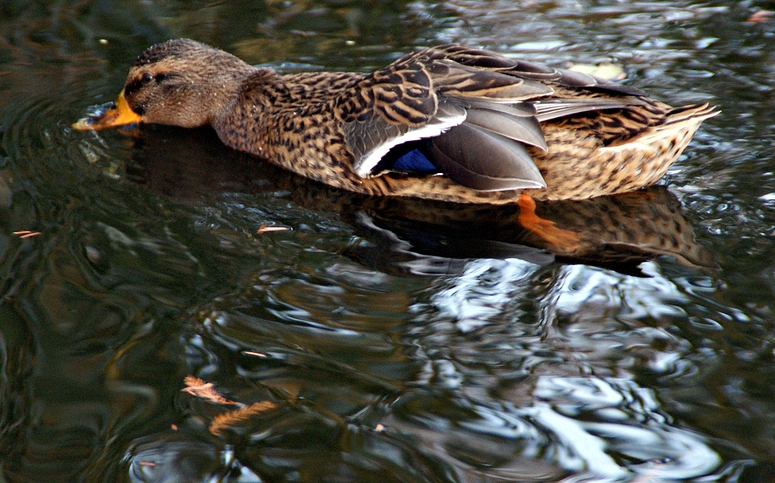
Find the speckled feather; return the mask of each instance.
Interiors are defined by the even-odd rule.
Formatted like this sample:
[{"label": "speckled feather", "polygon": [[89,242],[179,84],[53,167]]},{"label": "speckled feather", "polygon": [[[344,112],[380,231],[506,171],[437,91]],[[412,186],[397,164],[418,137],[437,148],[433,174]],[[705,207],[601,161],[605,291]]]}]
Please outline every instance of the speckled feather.
[{"label": "speckled feather", "polygon": [[[405,196],[455,202],[500,204],[515,202],[523,191],[538,199],[581,199],[630,191],[656,183],[679,156],[702,121],[716,114],[712,107],[701,105],[673,108],[629,87],[599,80],[594,77],[507,58],[491,52],[454,45],[425,49],[402,57],[385,68],[372,73],[312,73],[280,75],[270,69],[251,67],[230,54],[185,39],[154,46],[137,58],[128,75],[125,90],[128,106],[146,121],[191,127],[210,123],[227,146],[256,155],[303,176],[350,191],[379,196]],[[546,185],[545,189],[512,189],[485,191],[465,186],[447,176],[382,172],[363,177],[354,168],[370,152],[403,137],[423,137],[435,123],[443,126],[439,139],[462,131],[450,125],[472,121],[454,113],[477,109],[496,120],[502,114],[500,105],[516,108],[504,115],[521,123],[513,135],[496,136],[497,142],[526,151],[525,160],[516,155],[512,164],[533,163]],[[503,163],[497,159],[479,159],[485,178],[490,175],[488,163]],[[541,149],[544,139],[548,150]]]}]

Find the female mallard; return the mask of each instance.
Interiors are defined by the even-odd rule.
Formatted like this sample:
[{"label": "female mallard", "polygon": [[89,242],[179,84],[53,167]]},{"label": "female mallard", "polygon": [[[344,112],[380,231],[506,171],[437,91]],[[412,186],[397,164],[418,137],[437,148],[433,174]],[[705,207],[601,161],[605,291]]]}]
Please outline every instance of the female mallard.
[{"label": "female mallard", "polygon": [[186,127],[211,125],[226,145],[261,157],[298,174],[338,188],[377,196],[406,196],[455,202],[504,204],[517,201],[523,192],[539,200],[583,199],[635,190],[657,182],[686,146],[702,121],[718,113],[706,104],[674,108],[649,97],[642,91],[582,74],[500,56],[492,52],[450,44],[414,52],[373,73],[307,73],[280,75],[268,68],[254,68],[228,53],[191,40],[171,40],[148,49],[133,62],[118,100],[99,116],[83,119],[74,126],[79,129],[98,129],[138,122],[168,124]]}]

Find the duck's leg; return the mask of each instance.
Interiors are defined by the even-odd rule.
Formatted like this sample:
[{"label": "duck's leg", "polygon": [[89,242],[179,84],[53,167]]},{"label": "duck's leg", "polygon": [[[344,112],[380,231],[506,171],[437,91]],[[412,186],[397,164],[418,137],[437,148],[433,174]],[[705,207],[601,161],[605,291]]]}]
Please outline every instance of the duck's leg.
[{"label": "duck's leg", "polygon": [[538,236],[551,245],[549,248],[558,248],[565,252],[572,252],[580,247],[580,238],[577,233],[559,228],[552,221],[541,218],[535,214],[536,204],[532,197],[522,192],[517,205],[521,208],[518,220],[523,227]]}]

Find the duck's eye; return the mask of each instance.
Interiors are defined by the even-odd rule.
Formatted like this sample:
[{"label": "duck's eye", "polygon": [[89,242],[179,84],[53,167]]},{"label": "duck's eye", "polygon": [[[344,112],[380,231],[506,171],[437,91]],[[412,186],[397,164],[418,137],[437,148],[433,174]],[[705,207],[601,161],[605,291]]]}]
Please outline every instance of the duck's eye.
[{"label": "duck's eye", "polygon": [[149,73],[145,73],[142,78],[141,80],[143,84],[147,84],[151,82],[153,80],[153,76]]}]

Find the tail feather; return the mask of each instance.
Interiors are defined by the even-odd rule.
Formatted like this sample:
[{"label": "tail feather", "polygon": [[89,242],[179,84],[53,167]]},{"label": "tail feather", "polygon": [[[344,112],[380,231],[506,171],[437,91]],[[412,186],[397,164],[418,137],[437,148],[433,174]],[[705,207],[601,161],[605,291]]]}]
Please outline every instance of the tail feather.
[{"label": "tail feather", "polygon": [[707,103],[699,104],[690,105],[674,108],[666,113],[664,121],[660,126],[665,126],[690,121],[698,124],[709,118],[713,117],[719,114],[720,112],[715,106],[711,106]]},{"label": "tail feather", "polygon": [[621,139],[606,143],[607,148],[625,145],[632,143],[649,144],[662,141],[670,138],[681,139],[680,144],[686,145],[700,125],[705,120],[717,115],[721,112],[714,106],[704,103],[672,108],[666,112],[660,122],[645,129],[635,136]]}]

